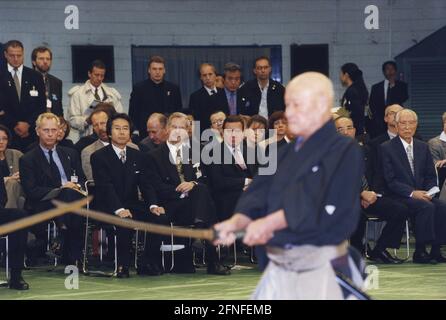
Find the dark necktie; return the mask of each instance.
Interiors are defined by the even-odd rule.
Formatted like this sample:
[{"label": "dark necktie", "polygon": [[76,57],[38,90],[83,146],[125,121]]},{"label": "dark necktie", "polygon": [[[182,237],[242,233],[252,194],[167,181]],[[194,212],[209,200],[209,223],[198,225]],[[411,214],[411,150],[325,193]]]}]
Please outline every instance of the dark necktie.
[{"label": "dark necktie", "polygon": [[392,88],[390,83],[389,81],[387,89],[387,93],[385,103],[386,106],[390,105],[391,99],[390,100],[391,90]]},{"label": "dark necktie", "polygon": [[217,94],[216,93],[216,91],[214,90],[212,90],[210,91],[211,95]]},{"label": "dark necktie", "polygon": [[363,174],[362,179],[362,191],[370,191],[370,188],[367,180],[365,176]]},{"label": "dark necktie", "polygon": [[49,81],[48,76],[46,73],[43,77],[44,79],[45,91],[47,99],[49,99],[50,90],[49,85]]},{"label": "dark necktie", "polygon": [[95,90],[94,97],[97,101],[101,101],[100,97],[98,93],[98,87],[96,87]]},{"label": "dark necktie", "polygon": [[18,97],[19,102],[21,98],[21,85],[20,81],[18,77],[18,68],[14,68],[14,74],[13,78],[15,85]]},{"label": "dark necktie", "polygon": [[61,186],[61,175],[59,169],[54,161],[53,156],[53,151],[51,150],[48,151],[49,157],[49,162],[52,176],[55,182],[57,181],[56,185],[59,186]]}]

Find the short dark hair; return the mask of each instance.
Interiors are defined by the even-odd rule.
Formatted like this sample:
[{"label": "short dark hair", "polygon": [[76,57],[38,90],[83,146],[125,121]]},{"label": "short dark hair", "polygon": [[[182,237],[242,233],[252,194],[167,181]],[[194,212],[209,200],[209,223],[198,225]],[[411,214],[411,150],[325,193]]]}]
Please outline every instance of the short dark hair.
[{"label": "short dark hair", "polygon": [[92,123],[92,119],[93,115],[97,114],[101,112],[102,112],[106,113],[108,118],[110,118],[114,115],[117,114],[116,110],[113,105],[114,104],[103,102],[101,102],[97,104],[94,110],[89,116],[86,121],[87,123],[91,125]]},{"label": "short dark hair", "polygon": [[163,57],[156,55],[155,56],[151,56],[148,63],[148,66],[149,68],[152,63],[163,63],[161,64],[165,65],[165,61]]},{"label": "short dark hair", "polygon": [[254,62],[253,67],[254,68],[256,67],[256,63],[261,60],[267,60],[269,65],[270,66],[271,66],[271,62],[269,57],[265,56],[261,56],[257,58],[256,58]]},{"label": "short dark hair", "polygon": [[266,118],[260,115],[256,114],[251,117],[248,122],[247,125],[248,128],[251,127],[252,124],[256,122],[257,123],[259,123],[263,125],[265,129],[268,127],[268,122]]},{"label": "short dark hair", "polygon": [[31,57],[32,61],[36,61],[37,55],[37,53],[42,53],[48,51],[50,55],[50,59],[52,60],[52,52],[48,47],[40,46],[32,50]]},{"label": "short dark hair", "polygon": [[23,49],[24,49],[24,47],[22,43],[23,42],[21,42],[17,40],[10,40],[4,44],[4,49],[5,53],[7,51],[9,47],[19,47]]},{"label": "short dark hair", "polygon": [[225,129],[226,124],[229,123],[236,123],[238,122],[242,124],[242,128],[244,131],[245,125],[243,118],[239,115],[230,115],[224,120],[222,128]]},{"label": "short dark hair", "polygon": [[394,67],[396,71],[397,69],[398,71],[397,66],[397,65],[395,61],[391,60],[384,62],[382,66],[382,72],[384,73],[387,66],[388,65],[390,65]]},{"label": "short dark hair", "polygon": [[130,135],[131,136],[133,131],[133,127],[132,122],[129,116],[125,113],[117,113],[108,118],[108,119],[106,127],[106,131],[108,136],[111,137],[111,132],[113,120],[114,121],[118,119],[122,119],[125,120],[129,123]]},{"label": "short dark hair", "polygon": [[106,70],[106,66],[104,62],[100,60],[94,60],[90,65],[90,67],[88,71],[91,72],[92,72],[94,67],[97,67],[95,68]]},{"label": "short dark hair", "polygon": [[232,62],[229,62],[224,65],[224,77],[226,74],[226,72],[233,72],[237,71],[241,72],[242,71],[241,66],[237,64]]},{"label": "short dark hair", "polygon": [[10,130],[4,125],[0,124],[0,131],[3,131],[7,136],[8,142],[8,146],[10,145],[11,141],[11,139],[12,135]]},{"label": "short dark hair", "polygon": [[286,120],[285,112],[283,111],[274,111],[269,118],[268,122],[269,124],[269,129],[274,129],[274,122],[278,121],[279,120],[284,119]]}]

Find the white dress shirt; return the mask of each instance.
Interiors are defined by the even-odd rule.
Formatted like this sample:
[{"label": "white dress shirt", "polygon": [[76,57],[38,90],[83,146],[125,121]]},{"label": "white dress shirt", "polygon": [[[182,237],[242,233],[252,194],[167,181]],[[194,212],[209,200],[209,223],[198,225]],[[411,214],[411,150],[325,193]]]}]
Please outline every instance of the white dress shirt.
[{"label": "white dress shirt", "polygon": [[[209,88],[205,86],[204,87],[210,96],[217,93],[217,89],[214,85],[214,88]],[[215,91],[215,93],[212,93],[212,91]]]}]

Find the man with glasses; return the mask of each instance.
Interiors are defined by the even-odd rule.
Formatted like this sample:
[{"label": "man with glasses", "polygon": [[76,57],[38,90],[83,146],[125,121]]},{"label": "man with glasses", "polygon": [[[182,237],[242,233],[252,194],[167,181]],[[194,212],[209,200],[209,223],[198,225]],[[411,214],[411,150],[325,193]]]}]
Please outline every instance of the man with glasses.
[{"label": "man with glasses", "polygon": [[[404,229],[405,222],[408,214],[408,210],[407,206],[384,195],[380,187],[373,184],[374,180],[372,176],[370,153],[370,148],[366,145],[359,143],[364,155],[365,171],[362,178],[361,197],[361,204],[362,212],[358,226],[351,238],[351,245],[355,247],[362,253],[365,248],[363,241],[365,230],[366,220],[366,216],[378,217],[382,221],[386,221],[386,224],[374,248],[369,254],[369,258],[374,261],[387,264],[397,264],[403,261],[392,256],[387,250],[387,248],[399,248]],[[337,132],[345,136],[355,139],[355,130],[352,119],[345,117],[340,117],[335,120],[335,124]]]},{"label": "man with glasses", "polygon": [[216,142],[221,143],[223,140],[223,124],[226,118],[226,116],[223,112],[219,111],[214,113],[210,116],[211,126],[212,132],[213,130],[212,142]]},{"label": "man with glasses", "polygon": [[[440,248],[446,241],[446,202],[434,198],[436,193],[433,188],[438,187],[435,166],[428,145],[414,137],[418,122],[417,114],[413,111],[408,109],[403,109],[397,113],[395,117],[398,133],[397,137],[381,145],[384,177],[391,196],[408,207],[413,218],[416,241],[416,248],[412,259],[416,263],[446,262],[446,258],[442,256]],[[431,243],[432,249],[428,255],[425,247]]]},{"label": "man with glasses", "polygon": [[240,88],[240,92],[242,103],[240,110],[240,113],[246,115],[253,115],[258,114],[268,119],[271,114],[275,111],[282,111],[285,109],[284,96],[285,89],[280,83],[270,78],[272,69],[269,57],[263,56],[255,60],[253,71],[257,79],[255,79],[248,81]]}]

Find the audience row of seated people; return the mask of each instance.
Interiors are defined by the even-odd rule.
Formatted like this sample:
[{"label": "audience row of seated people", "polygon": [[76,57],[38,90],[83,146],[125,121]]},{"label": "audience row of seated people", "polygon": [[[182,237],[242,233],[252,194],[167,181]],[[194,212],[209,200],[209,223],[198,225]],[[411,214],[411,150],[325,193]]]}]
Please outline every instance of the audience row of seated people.
[{"label": "audience row of seated people", "polygon": [[[409,109],[404,109],[398,105],[391,105],[385,109],[385,121],[388,128],[388,132],[371,140],[368,144],[358,141],[364,153],[365,169],[362,183],[361,204],[363,211],[359,225],[351,240],[351,244],[361,251],[365,249],[364,234],[367,217],[375,217],[386,222],[384,229],[369,257],[373,260],[383,263],[397,264],[404,261],[391,255],[386,249],[390,248],[399,248],[407,218],[411,222],[416,240],[413,262],[418,263],[427,263],[446,262],[446,258],[441,253],[441,245],[445,245],[446,209],[446,202],[427,192],[438,185],[436,165],[433,159],[428,144],[414,137],[418,123],[417,113]],[[335,118],[335,124],[339,133],[355,138],[355,128],[351,119],[344,116]],[[428,246],[432,247],[428,254],[427,250]]]}]

